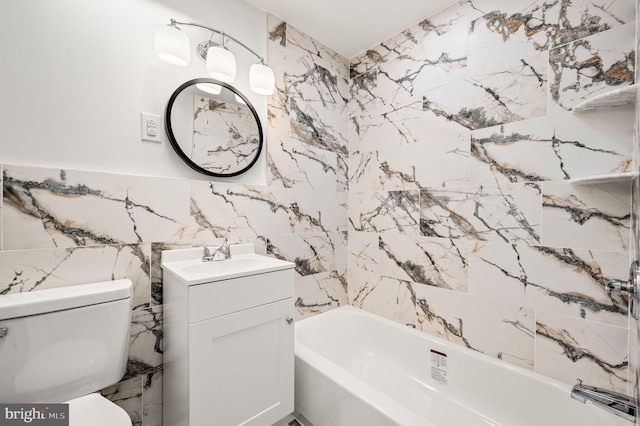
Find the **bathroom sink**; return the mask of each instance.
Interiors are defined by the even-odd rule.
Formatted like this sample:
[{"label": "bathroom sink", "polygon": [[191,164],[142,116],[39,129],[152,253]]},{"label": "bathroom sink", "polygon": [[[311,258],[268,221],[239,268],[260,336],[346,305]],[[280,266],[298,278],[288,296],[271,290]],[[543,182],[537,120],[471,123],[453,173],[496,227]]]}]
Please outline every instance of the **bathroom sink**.
[{"label": "bathroom sink", "polygon": [[214,274],[218,275],[235,271],[233,270],[253,269],[259,266],[260,259],[256,259],[257,255],[245,255],[225,260],[205,262],[199,262],[183,268],[183,271],[190,274],[203,274],[207,275]]},{"label": "bathroom sink", "polygon": [[178,250],[167,250],[162,253],[162,266],[165,273],[173,274],[181,282],[186,285],[192,285],[224,280],[292,268],[295,264],[288,262],[254,253],[253,244],[231,245],[231,259],[202,262],[203,248],[198,248]]}]

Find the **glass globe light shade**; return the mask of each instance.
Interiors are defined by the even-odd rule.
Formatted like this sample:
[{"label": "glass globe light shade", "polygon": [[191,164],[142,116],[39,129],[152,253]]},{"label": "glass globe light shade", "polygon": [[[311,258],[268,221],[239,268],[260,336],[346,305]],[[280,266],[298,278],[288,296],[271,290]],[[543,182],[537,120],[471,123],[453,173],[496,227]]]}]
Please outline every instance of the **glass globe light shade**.
[{"label": "glass globe light shade", "polygon": [[213,46],[208,48],[206,63],[207,67],[207,71],[211,78],[227,83],[231,83],[235,80],[236,74],[236,63],[234,55],[226,49],[218,46]]},{"label": "glass globe light shade", "polygon": [[154,36],[154,46],[157,56],[162,60],[168,63],[179,66],[185,66],[189,65],[191,52],[189,38],[185,33],[176,27],[168,25],[157,27]]},{"label": "glass globe light shade", "polygon": [[249,80],[251,89],[256,93],[263,95],[270,95],[274,93],[275,85],[275,80],[273,70],[262,64],[253,64],[250,68]]}]

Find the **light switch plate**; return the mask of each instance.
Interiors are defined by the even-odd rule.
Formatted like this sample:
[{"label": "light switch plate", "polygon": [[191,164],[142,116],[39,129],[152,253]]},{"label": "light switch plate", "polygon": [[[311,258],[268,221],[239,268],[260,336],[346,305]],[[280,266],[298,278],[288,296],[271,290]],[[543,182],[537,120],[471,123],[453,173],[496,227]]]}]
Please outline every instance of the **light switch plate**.
[{"label": "light switch plate", "polygon": [[141,141],[147,141],[161,143],[162,141],[162,133],[163,125],[161,116],[153,114],[141,112]]}]

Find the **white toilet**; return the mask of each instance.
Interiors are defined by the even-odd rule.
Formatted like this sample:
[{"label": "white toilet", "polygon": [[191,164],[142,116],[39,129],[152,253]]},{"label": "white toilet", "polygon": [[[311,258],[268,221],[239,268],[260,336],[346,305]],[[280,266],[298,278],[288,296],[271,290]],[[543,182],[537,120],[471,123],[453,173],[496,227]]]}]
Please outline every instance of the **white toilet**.
[{"label": "white toilet", "polygon": [[131,426],[131,420],[124,410],[95,392],[119,381],[125,373],[128,353],[131,307],[132,284],[129,279],[19,293],[0,296],[0,403],[69,403],[69,425],[116,426]]}]

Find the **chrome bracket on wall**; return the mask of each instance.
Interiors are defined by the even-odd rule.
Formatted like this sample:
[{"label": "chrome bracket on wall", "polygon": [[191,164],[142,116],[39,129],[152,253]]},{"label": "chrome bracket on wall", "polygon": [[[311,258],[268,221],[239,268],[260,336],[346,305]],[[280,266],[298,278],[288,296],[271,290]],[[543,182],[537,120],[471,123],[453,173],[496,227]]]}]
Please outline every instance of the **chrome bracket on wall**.
[{"label": "chrome bracket on wall", "polygon": [[618,280],[612,280],[606,283],[605,288],[609,294],[618,294],[629,297],[630,311],[634,319],[638,319],[638,305],[640,301],[639,297],[640,295],[638,291],[638,284],[640,281],[640,264],[637,260],[632,262],[629,273],[629,280],[626,282]]}]

